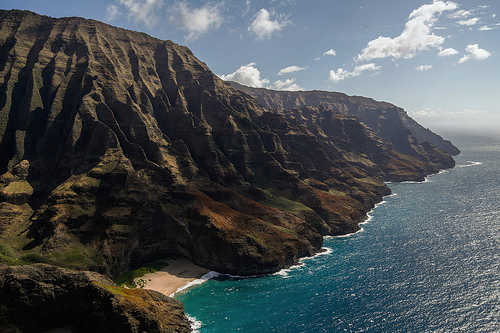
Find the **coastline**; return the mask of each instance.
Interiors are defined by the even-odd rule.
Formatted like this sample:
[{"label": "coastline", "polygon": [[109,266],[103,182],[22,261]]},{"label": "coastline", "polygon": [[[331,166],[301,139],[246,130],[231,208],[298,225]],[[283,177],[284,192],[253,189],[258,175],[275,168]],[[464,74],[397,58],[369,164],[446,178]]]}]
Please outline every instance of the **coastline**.
[{"label": "coastline", "polygon": [[177,258],[162,260],[168,263],[168,265],[155,273],[149,273],[135,280],[141,283],[143,289],[148,289],[157,291],[167,296],[173,297],[178,292],[187,288],[192,285],[197,284],[195,281],[200,280],[211,271],[196,265],[186,258]]},{"label": "coastline", "polygon": [[[196,265],[186,258],[181,257],[176,259],[171,258],[160,260],[168,263],[168,265],[159,271],[147,274],[135,280],[142,283],[142,288],[158,291],[169,297],[173,297],[178,293],[189,288],[194,285],[200,284],[221,274]],[[305,265],[304,261],[322,255],[331,253],[331,249],[327,247],[322,247],[320,251],[312,256],[300,258],[298,264],[285,268],[269,275],[280,275],[286,277],[290,270],[301,267]],[[385,198],[397,195],[397,193],[392,193],[383,197],[380,202],[376,203],[372,209],[366,213],[366,218],[360,223],[360,226],[369,222],[372,218],[371,213],[379,206],[387,202]],[[355,232],[337,236],[324,236],[324,239],[351,237],[364,230],[362,227]],[[247,276],[232,276],[239,278],[249,278],[267,275],[268,274]]]}]

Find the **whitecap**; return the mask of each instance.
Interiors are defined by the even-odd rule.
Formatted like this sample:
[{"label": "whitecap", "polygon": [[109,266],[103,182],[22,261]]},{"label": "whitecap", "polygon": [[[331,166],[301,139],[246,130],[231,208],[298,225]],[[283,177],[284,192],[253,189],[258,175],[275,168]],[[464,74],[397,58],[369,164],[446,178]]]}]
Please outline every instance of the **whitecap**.
[{"label": "whitecap", "polygon": [[406,181],[400,182],[403,184],[420,184],[425,183],[431,181],[429,180],[429,176],[431,176],[437,174],[436,172],[435,174],[431,174],[423,178],[425,179],[421,181]]},{"label": "whitecap", "polygon": [[288,268],[282,269],[277,272],[272,274],[272,275],[284,277],[282,278],[288,278],[288,273],[294,269],[300,268],[305,266],[305,264],[301,262],[300,264],[294,265]]},{"label": "whitecap", "polygon": [[[312,256],[308,257],[304,257],[298,260],[302,263],[304,261],[315,258],[325,255],[331,254],[333,251],[333,249],[328,247],[322,247],[320,251]],[[297,266],[299,266],[298,264]],[[293,265],[292,267],[294,267]]]},{"label": "whitecap", "polygon": [[374,218],[372,214],[375,209],[384,204],[387,202],[386,198],[397,196],[397,193],[392,193],[392,194],[385,196],[383,200],[380,202],[374,205],[374,206],[366,215],[366,219],[359,223],[360,227],[360,228],[357,232],[342,235],[334,236],[327,236],[323,237],[326,239],[335,238],[346,238],[355,236],[355,235],[364,231],[363,225],[367,224],[368,223],[374,219],[372,218]]},{"label": "whitecap", "polygon": [[194,333],[200,333],[199,330],[202,327],[203,323],[195,318],[188,315],[186,315],[190,324],[191,328],[191,332]]},{"label": "whitecap", "polygon": [[201,278],[191,281],[180,287],[173,293],[168,296],[172,297],[176,296],[174,295],[189,288],[195,285],[199,285],[211,279],[222,275],[223,274],[214,271],[210,271],[201,277]]},{"label": "whitecap", "polygon": [[305,267],[306,264],[303,262],[305,261],[319,257],[325,255],[331,254],[334,250],[328,247],[322,247],[320,251],[312,256],[308,257],[304,257],[299,259],[299,264],[291,266],[291,267],[283,269],[277,272],[272,274],[273,275],[280,276],[284,278],[289,278],[288,273],[293,270],[296,269],[300,268]]},{"label": "whitecap", "polygon": [[469,167],[473,166],[482,165],[483,163],[484,162],[470,161],[465,161],[470,164],[457,165],[456,167],[462,168],[465,167]]}]

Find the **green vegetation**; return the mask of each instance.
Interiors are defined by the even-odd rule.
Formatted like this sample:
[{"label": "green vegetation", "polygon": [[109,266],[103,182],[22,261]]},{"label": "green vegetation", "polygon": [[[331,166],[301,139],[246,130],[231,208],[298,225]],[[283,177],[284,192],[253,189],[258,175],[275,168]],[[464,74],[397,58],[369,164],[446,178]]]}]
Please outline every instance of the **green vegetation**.
[{"label": "green vegetation", "polygon": [[17,259],[12,252],[8,247],[2,244],[0,244],[0,262],[10,265],[16,265]]},{"label": "green vegetation", "polygon": [[113,161],[101,161],[97,166],[92,169],[92,171],[97,173],[100,174],[108,173],[115,169],[118,163],[116,160],[111,160]]},{"label": "green vegetation", "polygon": [[346,196],[346,193],[336,190],[332,189],[329,189],[329,193],[337,196]]},{"label": "green vegetation", "polygon": [[4,263],[8,265],[24,265],[38,263],[49,263],[50,261],[46,258],[36,253],[28,253],[18,258],[10,248],[3,244],[0,244],[0,262]]},{"label": "green vegetation", "polygon": [[112,286],[104,284],[94,281],[95,284],[107,290],[116,295],[122,296],[123,297],[127,297],[132,298],[139,299],[141,298],[135,295],[123,288],[119,287]]},{"label": "green vegetation", "polygon": [[284,227],[280,226],[271,225],[273,226],[272,227],[278,230],[286,233],[290,235],[295,237],[299,237],[299,235],[294,231]]},{"label": "green vegetation", "polygon": [[36,253],[29,253],[20,257],[19,260],[25,264],[44,263],[50,263],[50,261],[46,258]]},{"label": "green vegetation", "polygon": [[246,234],[246,236],[258,243],[260,244],[264,244],[265,242],[261,239],[255,236],[253,232],[251,233],[253,234]]},{"label": "green vegetation", "polygon": [[23,10],[13,9],[11,10],[0,10],[0,12],[1,14],[8,13],[15,16],[21,17],[26,15],[32,12],[28,11],[29,10]]},{"label": "green vegetation", "polygon": [[76,248],[66,252],[65,253],[63,257],[63,262],[72,265],[83,265],[87,263],[89,261],[82,250]]},{"label": "green vegetation", "polygon": [[31,194],[33,193],[33,189],[29,183],[25,181],[14,181],[16,182],[11,182],[8,186],[4,188],[3,192],[5,193],[12,194],[23,193],[27,193]]},{"label": "green vegetation", "polygon": [[382,184],[384,184],[380,181],[375,180],[377,179],[371,178],[356,178],[357,180],[362,182],[365,183],[374,185],[379,186]]},{"label": "green vegetation", "polygon": [[76,181],[75,182],[72,186],[81,187],[99,187],[101,182],[101,180],[96,178],[85,175],[84,176]]},{"label": "green vegetation", "polygon": [[91,249],[85,247],[81,244],[74,244],[58,251],[53,253],[50,257],[53,264],[69,268],[86,267],[95,263],[93,259],[95,256]]},{"label": "green vegetation", "polygon": [[[115,283],[119,286],[126,286],[132,288],[143,287],[145,282],[139,278],[145,275],[150,273],[154,273],[169,265],[167,263],[161,262],[156,262],[145,266],[125,273],[116,278]],[[138,279],[139,285],[133,280]]]},{"label": "green vegetation", "polygon": [[312,210],[312,209],[301,203],[296,201],[291,200],[281,196],[276,196],[272,194],[269,190],[264,190],[267,197],[267,200],[260,202],[266,205],[272,207],[285,211],[293,213],[300,213],[301,211]]}]

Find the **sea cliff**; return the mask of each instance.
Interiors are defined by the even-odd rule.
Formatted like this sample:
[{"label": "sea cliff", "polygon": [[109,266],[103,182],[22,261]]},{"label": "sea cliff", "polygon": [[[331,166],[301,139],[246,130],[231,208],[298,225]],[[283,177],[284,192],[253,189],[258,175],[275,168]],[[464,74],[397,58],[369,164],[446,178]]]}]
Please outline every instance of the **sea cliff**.
[{"label": "sea cliff", "polygon": [[[8,264],[44,262],[67,268],[96,271],[112,278],[132,268],[168,255],[184,256],[200,266],[223,273],[246,275],[272,273],[320,250],[323,236],[344,234],[356,231],[370,209],[391,191],[383,181],[422,180],[426,175],[455,165],[450,155],[429,142],[420,142],[407,130],[401,131],[396,117],[377,117],[385,128],[395,128],[393,141],[360,117],[325,106],[298,105],[288,110],[275,110],[218,78],[188,48],[139,33],[76,17],[56,19],[24,11],[0,11],[0,260]],[[397,113],[390,107],[384,114]]]}]

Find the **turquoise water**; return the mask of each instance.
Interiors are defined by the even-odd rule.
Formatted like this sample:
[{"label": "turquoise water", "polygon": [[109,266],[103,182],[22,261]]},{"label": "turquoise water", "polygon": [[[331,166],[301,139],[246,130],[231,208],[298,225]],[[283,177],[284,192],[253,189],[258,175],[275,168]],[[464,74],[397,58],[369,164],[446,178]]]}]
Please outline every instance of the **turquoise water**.
[{"label": "turquoise water", "polygon": [[242,279],[220,276],[177,296],[184,303],[187,314],[202,323],[199,332],[430,332],[500,332],[500,138],[469,138],[453,140],[463,151],[456,159],[458,167],[429,177],[424,183],[393,183],[389,185],[394,193],[374,209],[362,231],[347,237],[325,239],[324,246],[328,249],[327,253],[304,261],[302,266],[270,276]]}]

